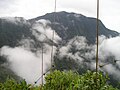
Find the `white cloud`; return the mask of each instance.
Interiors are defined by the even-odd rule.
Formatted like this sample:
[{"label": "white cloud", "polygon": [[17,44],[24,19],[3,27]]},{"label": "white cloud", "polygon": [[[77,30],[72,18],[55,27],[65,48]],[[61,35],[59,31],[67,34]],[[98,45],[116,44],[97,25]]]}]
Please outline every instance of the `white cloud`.
[{"label": "white cloud", "polygon": [[[48,39],[52,40],[53,37],[53,31],[54,31],[54,40],[53,41],[56,43],[61,40],[61,39],[53,29],[52,31],[52,28],[49,26],[47,25],[52,23],[51,22],[46,20],[41,19],[41,20],[35,22],[37,23],[33,24],[32,29],[33,29],[35,29],[32,30],[34,35],[40,40],[38,41],[46,41],[44,40]],[[36,31],[33,30],[35,30],[36,30],[40,33],[42,34],[38,34]]]},{"label": "white cloud", "polygon": [[41,66],[40,68],[41,63],[41,59],[40,57],[36,57],[35,54],[20,47],[11,48],[6,46],[5,46],[0,50],[2,51],[1,54],[2,55],[6,56],[8,58],[9,66],[17,75],[21,77],[26,79],[26,81],[30,83],[34,83],[35,79],[36,76],[36,79],[39,75],[40,77]]},{"label": "white cloud", "polygon": [[[0,9],[1,16],[22,16],[26,18],[30,18],[42,15],[49,12],[53,12],[54,8],[54,0],[12,0],[1,0],[0,3],[0,4],[2,7]],[[15,69],[13,69],[16,73],[19,68],[25,68],[27,68],[23,70],[28,71],[28,75],[30,72],[30,71],[34,71],[35,72],[34,74],[38,73],[38,72],[33,70],[33,68],[38,68],[39,67],[38,65],[40,58],[40,51],[37,52],[37,53],[39,57],[36,57],[35,54],[23,48],[19,47],[13,48],[7,47],[3,47],[2,49],[3,53],[1,54],[8,56],[10,62],[14,61],[13,62],[10,67],[13,68],[13,66],[18,67]],[[101,1],[100,2],[100,20],[101,18],[103,22],[108,28],[120,31],[120,26],[119,28],[120,22],[120,13],[119,8],[120,10],[120,4],[119,6],[120,1],[116,0],[103,0]],[[74,0],[76,1],[68,0],[57,0],[57,11],[65,11],[81,13],[88,16],[95,17],[96,17],[96,1],[94,0]],[[101,42],[100,50],[102,51],[101,55],[102,54],[100,58],[107,56],[107,54],[111,53],[117,58],[115,59],[120,59],[120,54],[119,49],[120,43],[120,37],[115,37],[117,38],[105,39],[102,44]],[[45,34],[49,36],[48,34],[50,34],[50,38],[51,36],[51,31],[53,31],[49,28],[47,28],[46,32],[45,32],[43,27],[36,27],[36,25],[34,29],[36,29],[43,34]],[[68,50],[71,46],[68,45],[68,48],[64,47],[61,48],[61,51],[65,52],[61,54],[67,54]],[[22,70],[19,71],[21,72],[17,72],[21,75],[23,75],[22,77],[28,77],[30,78],[32,76],[24,76],[24,73],[27,73]],[[84,55],[91,57],[89,58],[93,58],[94,50],[93,52],[87,53]],[[43,41],[45,37],[44,38],[38,37],[35,35],[38,39]],[[19,66],[15,66],[17,65],[21,62],[19,61],[22,60],[24,61],[22,62],[20,67]],[[82,61],[80,57],[79,58],[78,53],[76,53],[75,56],[81,60]],[[50,54],[48,55],[49,51],[46,55],[45,60],[47,60],[47,58]],[[73,54],[72,56],[70,52],[69,57],[70,55],[73,59],[74,57],[74,55]],[[91,66],[95,65],[94,64],[93,62]],[[47,48],[50,45],[46,45]],[[46,24],[43,23],[44,27]],[[31,67],[29,70],[28,69],[28,67]],[[83,44],[84,45],[85,45],[84,41]],[[34,63],[34,65],[32,64],[30,63]],[[29,66],[27,67],[27,65],[31,65]],[[28,60],[26,61],[25,62],[24,60]],[[22,54],[23,56],[23,57],[21,56]],[[24,67],[21,67],[22,65]],[[30,80],[28,79],[27,79],[28,81]],[[82,48],[82,43],[81,46]],[[78,48],[79,50],[79,45]],[[93,55],[92,57],[90,56]],[[32,60],[34,59],[35,61]],[[110,70],[113,71],[115,70]],[[38,59],[38,63],[37,61]],[[117,64],[119,64],[118,62]],[[35,69],[37,70],[39,69]],[[34,80],[33,78],[32,80]],[[77,43],[76,44],[77,46]]]},{"label": "white cloud", "polygon": [[13,0],[12,2],[8,0],[6,1],[0,1],[0,3],[3,2],[4,4],[0,10],[0,12],[2,12],[1,16],[18,16],[27,18],[31,18],[39,16],[45,14],[47,12],[52,12],[53,10],[52,5],[53,7],[53,2],[48,0]]},{"label": "white cloud", "polygon": [[106,70],[108,74],[109,72],[109,75],[112,75],[114,79],[119,80],[120,80],[120,71],[115,67],[111,64],[104,66],[103,70],[104,68],[105,72]]},{"label": "white cloud", "polygon": [[[54,0],[0,0],[0,7],[1,5],[0,11],[1,15],[0,16],[19,16],[27,18],[31,18],[46,14],[54,11]],[[120,26],[119,28],[120,22],[120,5],[119,6],[120,1],[118,0],[100,0],[100,18],[107,27],[113,30],[119,31],[120,33]],[[98,0],[74,0],[76,1],[68,0],[57,0],[57,11],[65,11],[74,12],[78,13],[83,14],[90,17],[96,17],[96,1]]]},{"label": "white cloud", "polygon": [[[13,48],[12,48],[8,46],[3,46],[1,49],[1,53],[0,55],[6,57],[6,58],[8,62],[8,68],[9,68],[19,76],[26,80],[29,83],[35,84],[33,83],[42,75],[41,70],[42,72],[42,55],[41,51],[42,53],[41,49],[39,49],[35,52],[37,53],[31,51],[28,49],[22,46],[17,47]],[[44,60],[43,63],[44,73],[50,68],[50,64],[51,52],[51,46],[50,46],[46,44],[44,44],[44,49],[45,47],[43,55]],[[55,49],[57,48],[54,48],[54,52],[55,54]],[[40,79],[39,82],[41,81]]]},{"label": "white cloud", "polygon": [[[120,53],[120,47],[119,49],[120,43],[120,36],[112,38],[109,39],[106,39],[101,43],[100,47],[100,51],[102,51],[101,55],[106,56],[112,55],[115,56],[116,59],[119,60],[120,60],[120,55],[119,57]],[[105,54],[102,54],[103,53]]]},{"label": "white cloud", "polygon": [[[116,69],[116,65],[118,67],[120,67],[120,47],[119,49],[120,43],[120,36],[111,38],[107,38],[104,36],[100,36],[99,39],[100,39],[99,42],[100,40],[99,47],[99,65],[103,66],[104,67],[100,67],[99,70],[106,72],[108,72],[110,76],[111,75],[115,76],[115,80],[116,79],[120,80],[119,78],[120,76],[120,71],[117,67]],[[95,70],[96,66],[95,59],[96,50],[94,49],[96,49],[96,45],[87,45],[86,40],[84,37],[76,37],[72,39],[68,42],[68,44],[60,48],[59,58],[62,60],[63,57],[69,57],[76,61],[77,59],[77,63],[80,65],[82,65],[82,62],[85,62],[87,65],[89,67],[94,70]],[[73,48],[77,51],[75,53],[71,52],[72,47]],[[114,59],[117,60],[118,60],[115,64]],[[87,59],[90,62],[86,62]],[[112,58],[113,56],[116,58]],[[86,50],[88,51],[83,51]],[[82,54],[81,52],[82,50]],[[112,57],[110,57],[111,55]]]},{"label": "white cloud", "polygon": [[7,22],[10,22],[14,24],[25,25],[30,25],[29,21],[28,23],[27,20],[22,17],[2,17],[3,20]]},{"label": "white cloud", "polygon": [[[37,43],[34,40],[35,39],[27,38],[24,39],[24,37],[19,43],[20,45],[18,46],[13,48],[8,46],[4,46],[1,48],[0,49],[0,56],[4,56],[7,59],[8,63],[8,68],[9,68],[19,76],[23,78],[29,83],[33,84],[42,74],[41,72],[42,70],[41,71],[42,66],[41,68],[42,58],[42,53],[41,46],[35,47],[37,46],[33,46]],[[37,22],[32,29],[32,31],[33,31],[37,30],[40,34],[41,32],[41,36],[36,36],[37,35],[37,31],[36,33],[32,33],[36,38],[38,40],[37,44],[38,43],[41,44],[41,40],[42,41],[48,40],[49,42],[48,38],[44,37],[45,38],[44,40],[42,36],[49,36],[47,37],[51,36],[53,30],[48,26],[47,27],[47,23],[51,23],[50,22],[43,20],[38,22]],[[43,55],[44,60],[43,63],[44,72],[45,74],[46,70],[50,69],[51,57],[52,46],[51,46],[47,43],[42,43],[43,51],[44,52]],[[7,21],[9,21],[16,24],[17,21],[21,21],[19,19],[15,20],[17,19],[9,18],[9,20]],[[61,39],[55,32],[55,42],[57,42],[58,40],[62,40]],[[54,45],[53,50],[53,55],[54,55],[56,51],[56,47]],[[51,37],[50,38],[51,40]]]},{"label": "white cloud", "polygon": [[76,59],[79,63],[80,61],[80,65],[83,61],[88,60],[92,60],[93,57],[95,57],[95,47],[93,46],[89,46],[86,41],[87,41],[85,37],[81,36],[77,36],[72,39],[68,41],[70,42],[66,43],[68,44],[60,48],[59,58],[60,57],[61,58],[66,57],[70,58],[69,57],[76,61]]}]

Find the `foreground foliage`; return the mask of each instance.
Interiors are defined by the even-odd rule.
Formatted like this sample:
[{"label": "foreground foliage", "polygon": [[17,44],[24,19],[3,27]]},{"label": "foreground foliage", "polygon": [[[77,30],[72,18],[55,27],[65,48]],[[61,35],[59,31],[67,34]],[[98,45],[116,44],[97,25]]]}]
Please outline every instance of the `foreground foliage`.
[{"label": "foreground foliage", "polygon": [[98,76],[97,83],[97,88],[96,85],[96,74],[95,72],[87,71],[85,74],[81,75],[77,74],[79,73],[73,73],[72,71],[66,72],[54,71],[53,73],[49,74],[45,77],[46,82],[43,87],[43,90],[97,90],[98,87],[98,90],[118,90],[117,88],[113,88],[112,86],[107,84],[108,77],[107,76],[103,76],[102,73],[98,73],[97,78]]},{"label": "foreground foliage", "polygon": [[20,82],[19,83],[14,80],[14,79],[9,78],[5,81],[7,82],[1,83],[0,84],[0,90],[28,90],[30,85],[25,82],[27,81],[24,80]]},{"label": "foreground foliage", "polygon": [[[7,79],[5,83],[0,83],[0,90],[118,90],[117,88],[113,88],[113,86],[107,84],[108,77],[107,76],[103,76],[102,73],[98,73],[97,76],[98,77],[97,80],[96,80],[96,73],[94,72],[88,71],[84,74],[83,75],[79,75],[77,72],[67,71],[59,71],[55,70],[55,71],[51,73],[46,75],[45,78],[46,83],[42,86],[43,85],[39,86],[33,86],[29,84],[27,84],[25,80],[24,80],[20,82],[19,83],[12,79]],[[97,81],[97,88],[96,86],[96,82]]]}]

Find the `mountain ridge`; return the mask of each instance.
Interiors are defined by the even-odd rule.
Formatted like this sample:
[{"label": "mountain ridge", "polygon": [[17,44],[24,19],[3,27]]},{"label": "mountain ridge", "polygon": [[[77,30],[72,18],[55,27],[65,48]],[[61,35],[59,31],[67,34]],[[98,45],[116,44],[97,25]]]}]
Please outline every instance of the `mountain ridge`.
[{"label": "mountain ridge", "polygon": [[[96,20],[97,22],[96,18],[87,17],[81,14],[71,13],[67,13],[69,12],[61,11],[63,12],[48,13],[42,16],[32,19],[28,20],[31,22],[37,21],[37,20],[41,19],[45,19],[51,21],[52,25],[51,26],[57,33],[62,39],[68,40],[78,35],[79,36],[86,36],[86,37],[90,43],[95,43],[96,33]],[[99,35],[103,35],[107,37],[108,37],[112,36],[110,37],[118,36],[119,34],[118,32],[110,30],[104,26],[104,25],[99,19]],[[58,24],[53,23],[55,22]],[[57,28],[58,26],[59,28],[59,29]],[[66,35],[67,34],[69,35]]]},{"label": "mountain ridge", "polygon": [[[83,72],[87,69],[90,69],[90,66],[87,65],[95,63],[95,46],[91,46],[91,45],[95,45],[96,37],[96,20],[95,18],[87,17],[81,14],[71,13],[66,12],[62,11],[64,12],[49,13],[45,15],[35,18],[28,20],[26,20],[20,17],[16,18],[13,18],[12,22],[8,21],[11,19],[7,20],[0,19],[0,65],[0,69],[2,69],[5,64],[5,63],[11,64],[11,62],[9,63],[9,59],[11,55],[12,54],[3,52],[1,56],[1,50],[11,49],[15,53],[15,49],[28,52],[34,56],[33,60],[37,58],[38,59],[40,60],[39,56],[40,58],[42,47],[44,51],[44,55],[50,51],[50,46],[51,48],[53,44],[56,49],[54,50],[56,51],[54,57],[56,68],[57,69],[64,70],[68,70],[70,69],[79,71],[79,73]],[[108,38],[113,37],[119,36],[118,32],[107,29],[102,22],[103,21],[99,21],[99,36],[103,35]],[[53,42],[52,39],[53,30],[55,30],[55,39]],[[106,60],[112,60],[112,62],[115,58],[108,57],[111,58]],[[3,72],[1,71],[0,73],[4,73],[4,71],[8,71],[6,67]],[[12,56],[12,61],[14,58],[17,59],[15,57]],[[8,74],[9,76],[9,71],[6,75]],[[0,76],[0,80],[1,78],[3,76]],[[45,59],[46,58],[48,56],[46,55]],[[56,19],[56,20],[53,19],[57,18]],[[22,50],[19,49],[23,48],[22,49]],[[51,59],[49,58],[47,58],[47,59]],[[4,75],[2,74],[0,74],[0,75]],[[23,53],[22,51],[21,54]],[[91,57],[89,56],[92,55]],[[20,58],[22,57],[21,55]]]}]

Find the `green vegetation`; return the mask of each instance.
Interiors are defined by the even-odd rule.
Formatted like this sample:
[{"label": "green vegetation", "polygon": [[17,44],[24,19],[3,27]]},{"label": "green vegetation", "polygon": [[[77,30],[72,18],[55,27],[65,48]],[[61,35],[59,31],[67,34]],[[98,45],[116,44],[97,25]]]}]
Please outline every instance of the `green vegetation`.
[{"label": "green vegetation", "polygon": [[108,78],[107,75],[105,76],[102,75],[102,73],[98,73],[97,76],[98,76],[97,83],[97,88],[96,85],[96,73],[94,72],[88,71],[84,74],[83,75],[79,75],[77,72],[69,71],[61,71],[55,70],[55,71],[51,73],[46,75],[45,78],[46,83],[42,86],[43,85],[38,86],[34,86],[26,83],[26,81],[24,80],[18,83],[19,82],[17,82],[13,79],[8,78],[5,83],[0,83],[0,90],[97,90],[98,87],[98,90],[117,90],[119,89],[115,88],[112,86],[108,84],[107,83]]},{"label": "green vegetation", "polygon": [[118,90],[117,88],[113,88],[112,86],[107,84],[108,77],[107,76],[103,76],[102,73],[98,73],[97,86],[96,88],[96,73],[94,72],[88,71],[84,74],[83,75],[79,75],[79,74],[75,72],[74,73],[71,71],[64,72],[56,71],[52,72],[54,73],[48,74],[45,78],[46,82],[43,87],[43,90],[97,90],[98,87],[98,90]]},{"label": "green vegetation", "polygon": [[15,73],[9,69],[4,67],[5,66],[0,66],[0,83],[1,83],[5,82],[6,78],[6,77],[10,76],[11,77],[17,81],[20,81],[21,78],[19,76],[15,75]]},{"label": "green vegetation", "polygon": [[24,80],[18,83],[19,82],[17,82],[13,79],[8,78],[6,81],[7,82],[1,83],[0,84],[0,90],[28,90],[28,89],[30,85],[25,82],[27,81]]}]

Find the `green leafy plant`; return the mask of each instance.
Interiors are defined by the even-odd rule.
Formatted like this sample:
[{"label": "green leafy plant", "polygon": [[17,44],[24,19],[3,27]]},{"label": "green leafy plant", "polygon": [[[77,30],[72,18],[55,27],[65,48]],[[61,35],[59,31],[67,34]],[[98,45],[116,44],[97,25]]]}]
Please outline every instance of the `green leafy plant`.
[{"label": "green leafy plant", "polygon": [[0,83],[0,90],[28,90],[30,86],[30,84],[27,84],[25,80],[23,80],[20,82],[19,83],[15,81],[15,80],[11,78],[7,78],[6,82],[2,83]]},{"label": "green leafy plant", "polygon": [[118,89],[113,87],[113,86],[108,84],[107,82],[109,79],[107,75],[105,76],[103,76],[103,74],[101,72],[97,73],[97,79],[96,76],[96,72],[88,71],[84,74],[80,75],[76,72],[70,71],[62,71],[56,70],[52,72],[51,72],[45,76],[45,84],[39,86],[35,86],[28,84],[27,84],[25,80],[23,80],[20,82],[16,82],[14,79],[10,78],[7,79],[6,82],[2,83],[0,83],[0,90],[118,90]]},{"label": "green leafy plant", "polygon": [[[80,75],[76,72],[69,71],[63,72],[55,70],[55,71],[49,74],[45,77],[46,82],[43,87],[43,90],[98,90],[96,89],[101,90],[118,90],[117,88],[113,88],[112,86],[107,84],[108,77],[106,76],[108,75],[104,76],[103,77],[102,73],[98,73],[97,75],[97,79],[96,76],[96,72],[87,71],[85,74],[81,75]],[[97,82],[97,86],[96,84]]]}]

